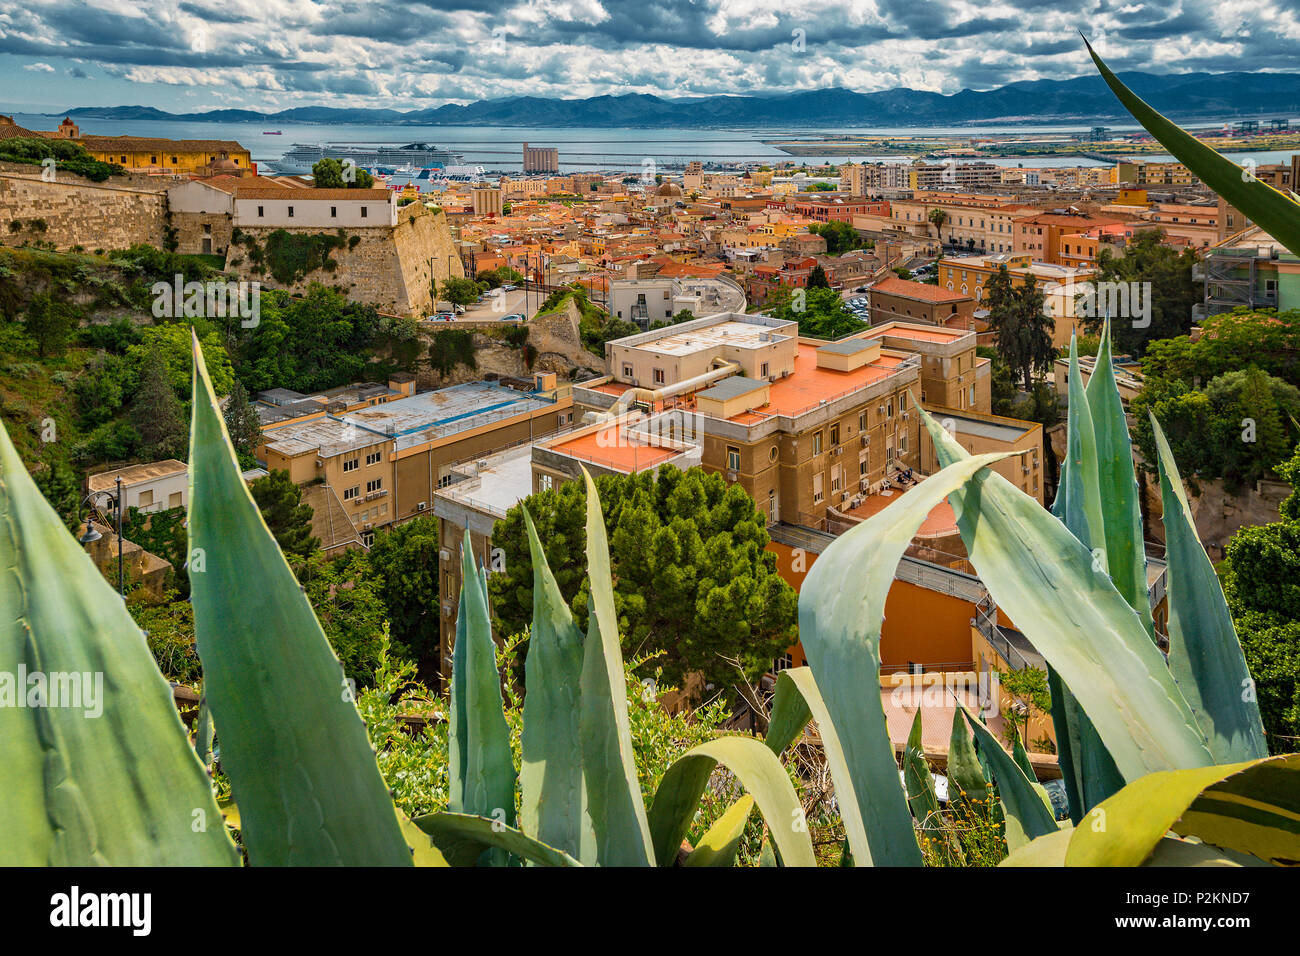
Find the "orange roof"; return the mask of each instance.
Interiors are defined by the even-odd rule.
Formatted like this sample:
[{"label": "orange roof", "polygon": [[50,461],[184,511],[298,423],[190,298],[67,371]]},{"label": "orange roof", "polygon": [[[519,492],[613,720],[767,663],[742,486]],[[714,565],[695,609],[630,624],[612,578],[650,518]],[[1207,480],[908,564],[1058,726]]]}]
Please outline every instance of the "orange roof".
[{"label": "orange roof", "polygon": [[[933,537],[950,535],[958,533],[958,529],[954,511],[945,498],[937,504],[929,513],[916,534],[917,537]],[[913,486],[903,485],[901,491],[895,490],[868,495],[860,505],[847,511],[850,516],[865,519],[870,518],[900,498]]]},{"label": "orange roof", "polygon": [[970,295],[965,295],[933,285],[902,279],[895,276],[890,276],[876,282],[870,290],[890,295],[895,295],[916,300],[938,303],[945,303],[965,301],[971,299]]},{"label": "orange roof", "polygon": [[899,338],[904,338],[927,342],[950,343],[967,334],[968,330],[962,329],[932,328],[922,328],[906,323],[890,322],[883,325],[873,327],[866,333],[858,337],[866,339],[876,338],[888,335]]},{"label": "orange roof", "polygon": [[654,467],[680,454],[676,450],[651,444],[648,440],[617,425],[611,424],[602,429],[548,446],[551,450],[600,465],[624,473],[630,473]]},{"label": "orange roof", "polygon": [[904,360],[900,358],[883,354],[877,360],[850,372],[817,367],[817,344],[799,342],[794,373],[769,384],[769,403],[754,412],[739,413],[728,420],[743,424],[751,424],[771,415],[795,416],[813,408],[823,401],[829,401],[880,380],[898,369]]}]

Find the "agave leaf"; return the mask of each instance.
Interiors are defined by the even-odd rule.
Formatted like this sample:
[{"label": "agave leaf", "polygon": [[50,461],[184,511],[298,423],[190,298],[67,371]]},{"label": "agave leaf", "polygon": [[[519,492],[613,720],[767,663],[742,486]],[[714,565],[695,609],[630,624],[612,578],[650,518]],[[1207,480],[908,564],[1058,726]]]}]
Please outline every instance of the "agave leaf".
[{"label": "agave leaf", "polygon": [[1266,867],[1270,865],[1259,858],[1203,843],[1185,840],[1167,835],[1157,843],[1152,853],[1141,866],[1146,867]]},{"label": "agave leaf", "polygon": [[1008,850],[1013,852],[1033,839],[1056,832],[1058,827],[1041,791],[1032,777],[1027,776],[1014,759],[1006,753],[990,731],[961,707],[961,712],[974,733],[981,753],[988,758],[992,771],[993,781],[1004,809]]},{"label": "agave leaf", "polygon": [[762,868],[778,867],[778,862],[770,840],[765,837],[761,845],[759,866]]},{"label": "agave leaf", "polygon": [[205,698],[201,698],[196,723],[194,744],[197,755],[205,768],[211,768],[213,758],[214,730],[209,709]]},{"label": "agave leaf", "polygon": [[908,805],[914,819],[926,833],[936,829],[934,816],[940,811],[932,774],[924,756],[922,737],[922,718],[920,706],[916,712],[903,755],[903,771]]},{"label": "agave leaf", "polygon": [[450,866],[443,854],[429,835],[416,826],[406,813],[398,809],[399,823],[404,837],[411,849],[413,864],[420,867],[446,867]]},{"label": "agave leaf", "polygon": [[[778,676],[765,741],[778,757],[803,733],[812,715],[809,705],[799,688],[793,681],[780,679],[782,672]],[[806,673],[813,692],[820,701],[820,696],[811,680],[811,675],[805,667],[800,669]]]},{"label": "agave leaf", "polygon": [[[492,638],[484,575],[476,568],[468,530],[462,544],[462,588],[457,628],[457,645],[454,649],[448,744],[455,743],[457,775],[451,778],[462,786],[458,799],[448,800],[454,811],[494,818],[512,828],[515,824],[515,771],[496,661],[496,647]],[[494,865],[507,865],[508,856],[498,848],[490,857]]]},{"label": "agave leaf", "polygon": [[449,865],[456,867],[470,867],[483,860],[492,851],[501,856],[514,856],[540,866],[574,867],[583,865],[564,852],[532,838],[496,818],[445,811],[418,816],[412,820],[413,825],[429,837],[433,846],[437,847]]},{"label": "agave leaf", "polygon": [[815,859],[801,805],[789,777],[775,754],[763,742],[751,737],[725,736],[696,746],[675,761],[665,773],[655,794],[649,816],[655,859],[661,867],[671,865],[695,815],[707,781],[718,763],[733,773],[748,793],[752,794],[785,866],[815,866]]},{"label": "agave leaf", "polygon": [[842,755],[827,753],[835,780],[841,814],[857,865],[922,865],[905,796],[897,780],[897,765],[878,693],[880,664],[879,645],[884,606],[899,560],[929,511],[983,467],[1006,456],[987,455],[968,459],[931,476],[888,507],[837,538],[813,566],[803,584],[799,602],[800,638],[827,712],[825,721],[809,699],[824,740],[831,736]]},{"label": "agave leaf", "polygon": [[734,864],[742,835],[755,802],[753,795],[745,794],[723,813],[701,839],[695,849],[687,857],[683,865],[690,867],[730,867]]},{"label": "agave leaf", "polygon": [[575,624],[547,561],[533,521],[525,507],[524,514],[534,572],[534,607],[526,663],[526,690],[521,738],[521,828],[541,841],[580,858],[589,857],[594,848],[594,833],[583,813],[584,794],[579,692],[583,663],[583,636]]},{"label": "agave leaf", "polygon": [[1075,830],[1066,855],[1066,866],[1137,866],[1147,859],[1168,831],[1196,838],[1225,850],[1250,854],[1264,860],[1300,860],[1300,753],[1229,764],[1151,774],[1129,785],[1093,810],[1090,820]]},{"label": "agave leaf", "polygon": [[626,683],[614,602],[607,536],[596,486],[583,468],[586,491],[586,535],[591,604],[581,680],[580,728],[587,802],[595,833],[595,860],[606,866],[649,866],[655,858],[634,762],[626,695]]},{"label": "agave leaf", "polygon": [[[1205,741],[1161,654],[1092,554],[1066,527],[995,472],[985,470],[952,496],[962,538],[970,559],[998,606],[1016,623],[1077,698],[1127,782],[1154,770],[1208,765],[1212,759]],[[968,454],[922,408],[921,413],[941,463],[965,460]]]},{"label": "agave leaf", "polygon": [[1074,831],[1072,827],[1063,827],[1024,843],[1012,851],[998,865],[1002,867],[1061,867],[1065,865],[1065,857]]},{"label": "agave leaf", "polygon": [[989,791],[989,783],[984,773],[961,712],[954,710],[948,755],[947,774],[949,781],[949,801],[953,804],[969,801],[979,801],[987,798]]},{"label": "agave leaf", "polygon": [[1130,114],[1162,145],[1210,188],[1294,253],[1300,256],[1300,203],[1249,174],[1241,167],[1199,141],[1157,112],[1126,87],[1105,64],[1085,38],[1088,51],[1104,80]]},{"label": "agave leaf", "polygon": [[1213,566],[1200,543],[1171,450],[1155,415],[1150,416],[1158,450],[1163,516],[1166,538],[1169,648],[1169,666],[1206,737],[1216,764],[1261,758],[1268,753],[1260,715],[1251,679],[1225,598]]},{"label": "agave leaf", "polygon": [[199,654],[203,664],[206,698],[220,732],[221,758],[243,817],[241,833],[251,863],[262,865],[411,865],[410,853],[341,666],[242,479],[196,338],[193,343],[195,366],[190,461],[189,572]]},{"label": "agave leaf", "polygon": [[[240,857],[222,825],[211,785],[179,719],[169,685],[160,674],[145,641],[121,600],[53,511],[25,469],[4,428],[0,426],[0,769],[0,866],[84,866],[237,865]],[[41,707],[33,693],[49,695]]]},{"label": "agave leaf", "polygon": [[1145,548],[1143,542],[1137,484],[1127,423],[1112,364],[1110,321],[1106,319],[1094,370],[1085,391],[1093,429],[1102,522],[1103,540],[1092,544],[1104,546],[1108,571],[1117,589],[1138,615],[1144,628],[1154,642],[1155,637],[1147,586]]},{"label": "agave leaf", "polygon": [[[1089,400],[1083,384],[1078,362],[1076,337],[1072,334],[1070,347],[1067,457],[1062,472],[1062,479],[1052,511],[1085,547],[1093,549],[1094,560],[1113,575],[1109,559],[1096,428]],[[1058,757],[1065,781],[1072,814],[1079,814],[1122,788],[1123,779],[1091,722],[1068,688],[1049,665],[1049,686],[1052,697],[1052,716],[1058,742]]]}]

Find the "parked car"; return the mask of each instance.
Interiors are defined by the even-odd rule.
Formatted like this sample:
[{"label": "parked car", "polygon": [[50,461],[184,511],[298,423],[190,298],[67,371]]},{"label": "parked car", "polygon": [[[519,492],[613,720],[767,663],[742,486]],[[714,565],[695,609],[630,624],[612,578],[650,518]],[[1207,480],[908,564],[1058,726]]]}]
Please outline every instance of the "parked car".
[{"label": "parked car", "polygon": [[519,287],[516,285],[508,284],[501,287],[501,290],[504,292],[516,291]]},{"label": "parked car", "polygon": [[439,312],[430,317],[428,321],[433,322],[451,322],[455,320],[455,315],[450,312]]},{"label": "parked car", "polygon": [[501,317],[501,321],[526,322],[527,318],[524,314],[518,313],[511,313]]}]

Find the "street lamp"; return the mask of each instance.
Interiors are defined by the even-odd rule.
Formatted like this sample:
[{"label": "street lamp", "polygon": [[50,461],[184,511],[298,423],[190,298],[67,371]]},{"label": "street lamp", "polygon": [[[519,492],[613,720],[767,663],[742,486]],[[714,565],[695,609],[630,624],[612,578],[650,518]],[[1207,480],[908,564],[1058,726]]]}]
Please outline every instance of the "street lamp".
[{"label": "street lamp", "polygon": [[120,476],[115,479],[116,495],[103,491],[93,491],[84,498],[80,504],[91,504],[91,513],[87,516],[85,533],[78,540],[83,546],[99,540],[103,537],[93,525],[92,518],[96,499],[101,496],[107,502],[108,507],[116,510],[116,530],[118,541],[118,575],[119,595],[125,600],[123,559],[122,526],[123,515],[122,504],[122,480]]}]

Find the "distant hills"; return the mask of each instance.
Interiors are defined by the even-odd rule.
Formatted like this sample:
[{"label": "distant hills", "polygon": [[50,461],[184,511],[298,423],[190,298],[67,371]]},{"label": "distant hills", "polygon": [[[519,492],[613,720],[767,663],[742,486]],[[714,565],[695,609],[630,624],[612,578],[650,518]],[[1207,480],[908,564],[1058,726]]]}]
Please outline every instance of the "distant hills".
[{"label": "distant hills", "polygon": [[[1072,79],[1023,81],[986,91],[965,90],[948,95],[902,88],[865,94],[841,88],[790,93],[671,98],[644,94],[606,95],[580,99],[513,97],[416,110],[297,107],[273,113],[231,109],[194,113],[171,113],[145,106],[77,107],[64,111],[70,116],[133,120],[338,124],[378,124],[400,126],[556,126],[681,128],[732,127],[906,126],[919,127],[976,122],[1068,121],[1100,124],[1127,117],[1100,77],[1094,74]],[[1223,119],[1239,116],[1293,118],[1300,115],[1300,74],[1232,72],[1161,75],[1134,72],[1119,74],[1131,88],[1164,114],[1183,119]]]}]

